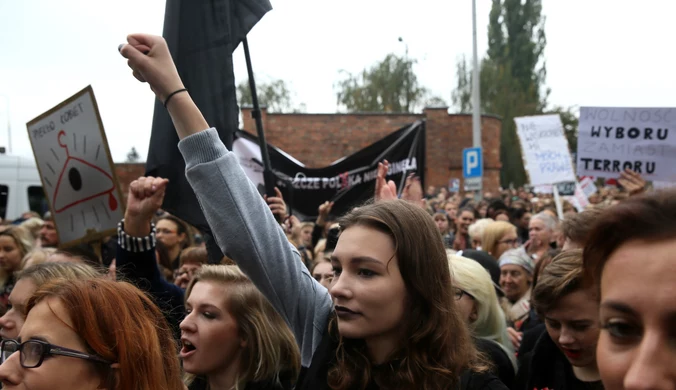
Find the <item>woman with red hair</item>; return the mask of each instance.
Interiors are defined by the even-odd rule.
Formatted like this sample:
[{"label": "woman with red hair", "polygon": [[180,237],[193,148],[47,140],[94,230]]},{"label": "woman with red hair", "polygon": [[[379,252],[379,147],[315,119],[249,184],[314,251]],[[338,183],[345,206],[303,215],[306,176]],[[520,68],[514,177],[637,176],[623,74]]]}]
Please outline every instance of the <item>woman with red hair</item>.
[{"label": "woman with red hair", "polygon": [[155,304],[138,289],[125,282],[115,282],[102,279],[72,281],[60,280],[40,287],[27,303],[28,315],[17,340],[7,339],[0,342],[0,381],[5,389],[28,388],[35,390],[93,390],[97,389],[118,390],[145,390],[154,389],[183,390],[176,345],[166,320]]}]

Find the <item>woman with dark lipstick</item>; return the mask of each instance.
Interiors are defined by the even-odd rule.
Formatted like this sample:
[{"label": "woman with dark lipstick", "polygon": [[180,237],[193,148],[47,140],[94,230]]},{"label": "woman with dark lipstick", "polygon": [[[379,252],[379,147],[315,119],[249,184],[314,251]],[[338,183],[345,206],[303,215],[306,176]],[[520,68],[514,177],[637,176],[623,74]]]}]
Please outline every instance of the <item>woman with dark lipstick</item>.
[{"label": "woman with dark lipstick", "polygon": [[570,390],[577,389],[603,389],[596,359],[596,346],[600,330],[599,321],[599,308],[596,287],[584,285],[584,270],[581,250],[572,250],[559,255],[548,265],[543,268],[532,296],[533,304],[538,314],[544,321],[547,332],[540,337],[533,350],[520,358],[521,364],[514,388],[523,390],[542,389]]},{"label": "woman with dark lipstick", "polygon": [[[224,146],[215,129],[211,129],[183,85],[164,38],[136,33],[128,37],[128,43],[119,49],[138,80],[149,83],[156,95],[168,110],[180,139],[179,147],[186,161],[186,175],[193,188],[221,250],[236,262],[292,329],[301,352],[301,378],[295,389],[506,389],[498,379],[486,373],[487,368],[478,357],[467,328],[456,306],[451,276],[441,235],[429,214],[419,206],[401,200],[383,201],[355,209],[340,221],[341,233],[332,256],[334,278],[328,291],[315,280],[301,261],[299,253],[289,242],[266,204],[240,167],[238,158]],[[384,173],[379,172],[377,186],[385,192],[396,188],[393,182],[383,185]]]}]

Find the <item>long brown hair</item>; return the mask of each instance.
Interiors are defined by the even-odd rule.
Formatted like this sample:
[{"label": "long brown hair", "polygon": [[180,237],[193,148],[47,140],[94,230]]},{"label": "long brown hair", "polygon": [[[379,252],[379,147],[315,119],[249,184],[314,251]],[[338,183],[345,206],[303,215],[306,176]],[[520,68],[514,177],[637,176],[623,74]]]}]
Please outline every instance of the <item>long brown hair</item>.
[{"label": "long brown hair", "polygon": [[73,324],[72,329],[85,341],[88,351],[119,365],[114,371],[108,366],[101,366],[98,371],[108,390],[139,390],[156,389],[183,390],[177,353],[177,346],[164,316],[154,303],[142,292],[131,284],[124,282],[115,282],[99,278],[86,280],[58,280],[39,287],[29,301],[27,307],[28,313],[37,303],[50,298],[56,298],[63,304]]},{"label": "long brown hair", "polygon": [[[339,223],[343,232],[354,226],[364,226],[387,234],[394,241],[396,258],[408,293],[408,315],[402,319],[406,335],[398,347],[390,356],[391,364],[385,370],[374,367],[367,356],[365,341],[338,337],[338,346],[334,365],[329,369],[328,382],[331,389],[364,389],[372,379],[382,388],[411,389],[447,389],[456,386],[463,371],[467,369],[480,370],[477,353],[466,325],[457,310],[453,295],[453,290],[446,252],[439,232],[431,217],[421,208],[404,201],[395,200],[372,204],[357,208],[345,216]],[[330,331],[337,334],[334,320],[330,325]]]}]

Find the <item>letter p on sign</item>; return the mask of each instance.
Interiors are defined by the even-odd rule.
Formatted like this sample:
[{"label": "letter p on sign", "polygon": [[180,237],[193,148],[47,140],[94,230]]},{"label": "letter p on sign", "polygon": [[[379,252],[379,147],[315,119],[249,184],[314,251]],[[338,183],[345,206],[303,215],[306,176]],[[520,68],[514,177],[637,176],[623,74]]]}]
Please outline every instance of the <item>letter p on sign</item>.
[{"label": "letter p on sign", "polygon": [[463,150],[463,177],[468,178],[483,177],[482,148],[467,148]]}]

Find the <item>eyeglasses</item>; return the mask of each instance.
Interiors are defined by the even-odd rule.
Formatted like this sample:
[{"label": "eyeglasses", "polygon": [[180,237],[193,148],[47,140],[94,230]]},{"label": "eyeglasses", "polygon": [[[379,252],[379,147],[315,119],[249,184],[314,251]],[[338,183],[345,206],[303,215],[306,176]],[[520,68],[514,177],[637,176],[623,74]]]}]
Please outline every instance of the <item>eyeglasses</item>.
[{"label": "eyeglasses", "polygon": [[58,346],[39,340],[30,340],[20,343],[15,340],[8,339],[0,342],[0,364],[4,363],[10,356],[18,350],[20,353],[20,363],[23,368],[35,368],[40,366],[43,362],[46,356],[58,355],[77,358],[107,364],[112,364],[99,356],[89,354]]},{"label": "eyeglasses", "polygon": [[458,288],[454,288],[454,296],[455,300],[459,300],[463,298],[461,297],[464,295],[466,295],[472,299],[475,299],[472,295],[463,290]]},{"label": "eyeglasses", "polygon": [[518,243],[518,239],[512,239],[510,240],[503,240],[498,242],[501,244],[507,244],[511,246],[517,245]]}]

